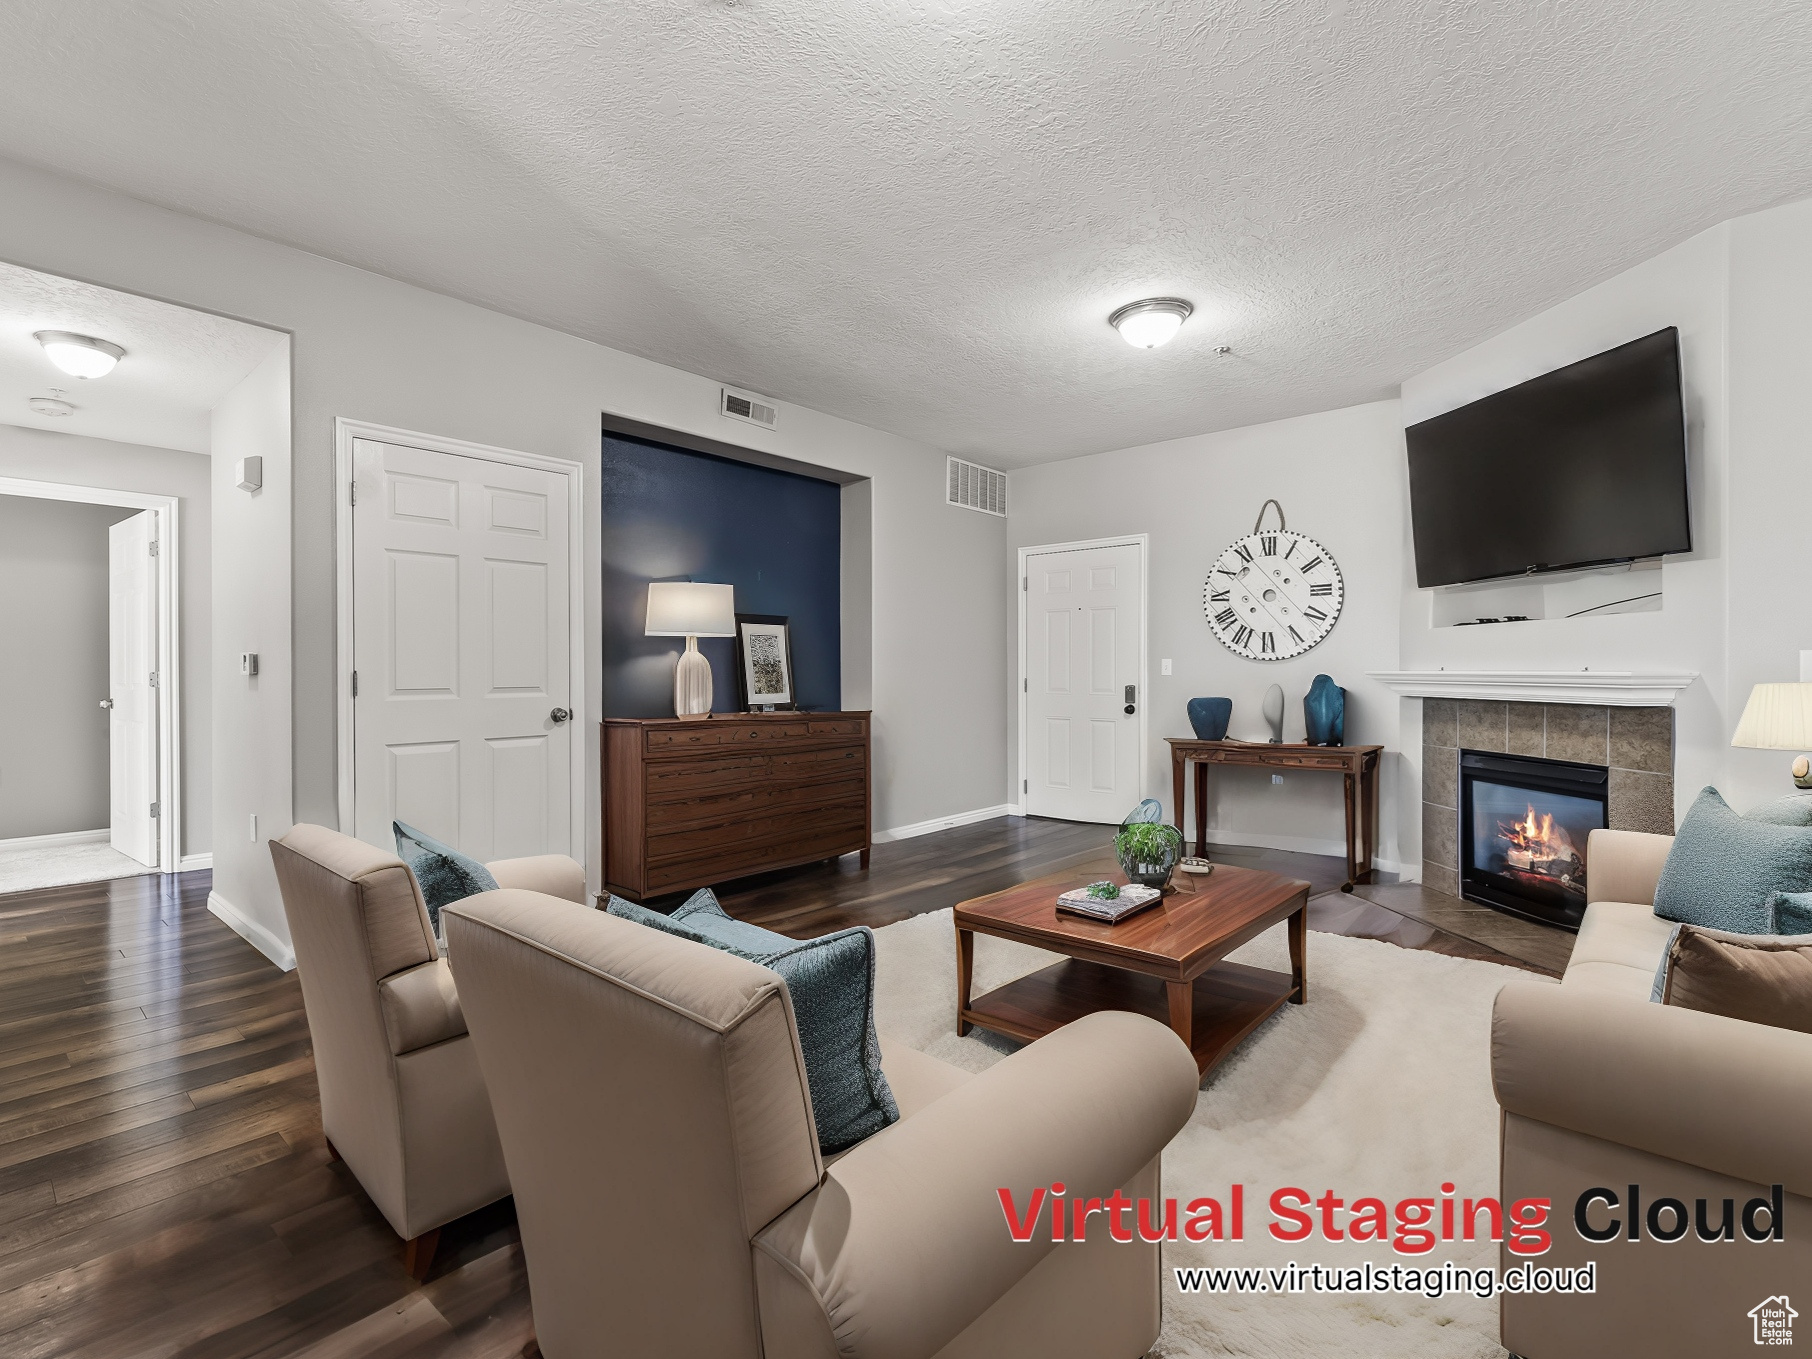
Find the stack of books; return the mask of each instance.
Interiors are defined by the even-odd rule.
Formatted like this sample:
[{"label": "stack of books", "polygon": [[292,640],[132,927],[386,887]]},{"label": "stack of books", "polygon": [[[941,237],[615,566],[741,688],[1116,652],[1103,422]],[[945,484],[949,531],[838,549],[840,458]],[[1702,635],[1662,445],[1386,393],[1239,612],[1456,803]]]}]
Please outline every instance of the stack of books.
[{"label": "stack of books", "polygon": [[1091,894],[1089,886],[1062,893],[1057,900],[1057,910],[1110,924],[1118,923],[1150,907],[1162,899],[1162,892],[1157,889],[1136,884],[1119,886],[1117,896],[1109,898]]}]

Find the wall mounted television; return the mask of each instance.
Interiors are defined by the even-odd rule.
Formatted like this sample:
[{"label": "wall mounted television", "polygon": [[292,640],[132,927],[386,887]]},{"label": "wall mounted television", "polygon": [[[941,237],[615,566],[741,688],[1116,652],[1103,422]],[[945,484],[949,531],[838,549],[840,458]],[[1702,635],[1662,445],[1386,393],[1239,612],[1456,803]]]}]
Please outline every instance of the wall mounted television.
[{"label": "wall mounted television", "polygon": [[1407,428],[1406,433],[1417,584],[1424,588],[1634,560],[1690,550],[1685,423],[1677,327],[1669,327]]}]

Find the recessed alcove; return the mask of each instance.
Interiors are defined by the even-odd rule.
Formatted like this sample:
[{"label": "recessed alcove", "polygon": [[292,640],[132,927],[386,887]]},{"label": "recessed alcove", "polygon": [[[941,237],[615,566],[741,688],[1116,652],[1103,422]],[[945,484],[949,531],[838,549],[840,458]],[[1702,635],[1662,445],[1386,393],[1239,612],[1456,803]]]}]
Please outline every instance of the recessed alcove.
[{"label": "recessed alcove", "polygon": [[1431,625],[1436,627],[1493,625],[1529,621],[1659,611],[1664,604],[1662,559],[1656,558],[1631,563],[1437,588],[1429,591]]}]

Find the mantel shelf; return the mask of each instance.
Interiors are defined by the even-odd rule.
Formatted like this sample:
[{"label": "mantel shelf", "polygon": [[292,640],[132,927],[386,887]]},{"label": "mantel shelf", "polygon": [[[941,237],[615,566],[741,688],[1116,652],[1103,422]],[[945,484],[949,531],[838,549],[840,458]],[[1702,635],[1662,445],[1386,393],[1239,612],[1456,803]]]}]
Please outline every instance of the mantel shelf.
[{"label": "mantel shelf", "polygon": [[1543,703],[1652,707],[1673,706],[1681,693],[1700,677],[1696,672],[1558,671],[1432,671],[1367,672],[1369,677],[1402,696],[1432,698],[1455,698]]}]

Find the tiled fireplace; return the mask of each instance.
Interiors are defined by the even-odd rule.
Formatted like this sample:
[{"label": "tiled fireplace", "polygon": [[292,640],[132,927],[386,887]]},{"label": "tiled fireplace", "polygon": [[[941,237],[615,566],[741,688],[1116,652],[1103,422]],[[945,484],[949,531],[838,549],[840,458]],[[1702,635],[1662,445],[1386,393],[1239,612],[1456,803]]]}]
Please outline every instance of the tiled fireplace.
[{"label": "tiled fireplace", "polygon": [[[1673,833],[1673,712],[1672,708],[1523,703],[1467,699],[1423,699],[1423,882],[1431,888],[1461,897],[1463,797],[1460,751],[1539,757],[1578,766],[1603,766],[1604,819],[1611,828]],[[1474,816],[1487,815],[1494,829],[1501,820],[1514,841],[1508,870],[1498,860],[1500,874],[1513,880],[1531,856],[1526,842],[1545,836],[1539,816],[1523,829],[1511,809],[1481,808],[1475,796]],[[1558,877],[1566,875],[1565,852],[1538,848],[1532,857],[1540,872]],[[1475,873],[1473,883],[1476,894],[1483,880]],[[1489,774],[1489,761],[1474,762]],[[1565,801],[1554,803],[1557,809],[1573,807]],[[1561,911],[1556,923],[1567,923]]]}]

